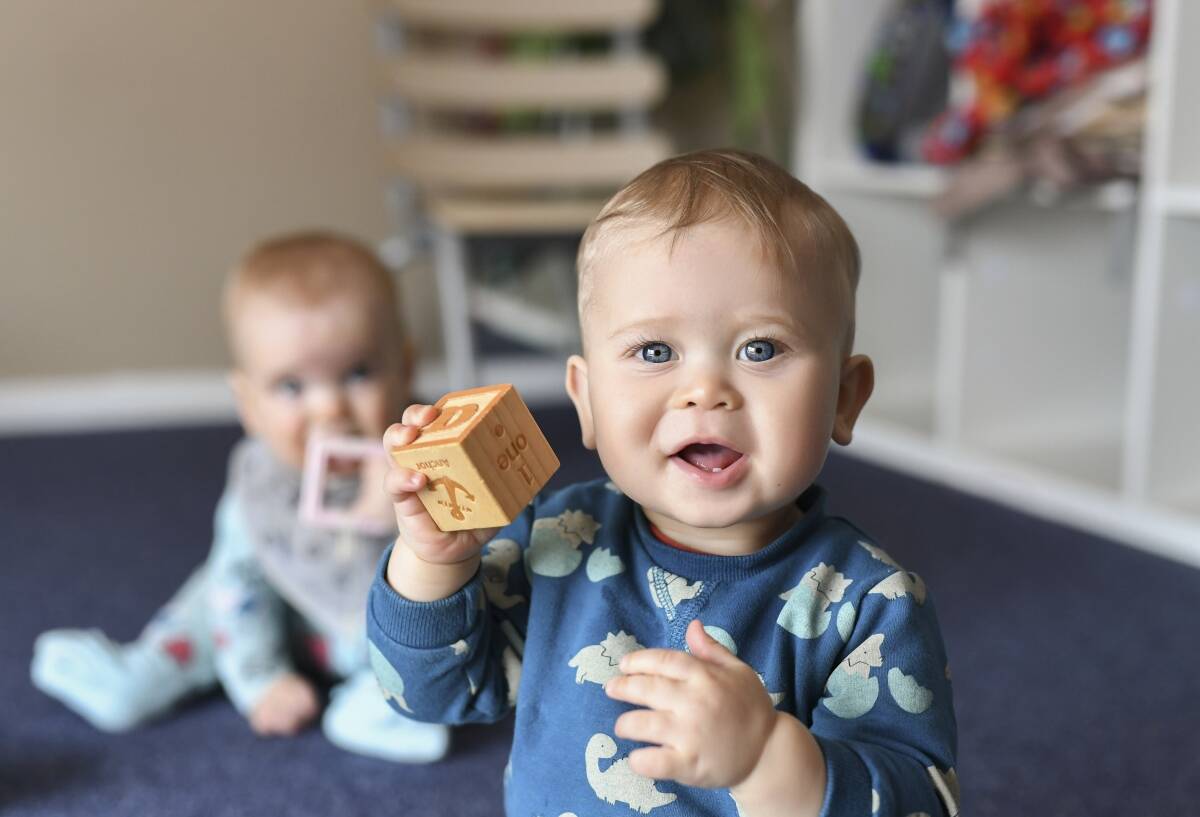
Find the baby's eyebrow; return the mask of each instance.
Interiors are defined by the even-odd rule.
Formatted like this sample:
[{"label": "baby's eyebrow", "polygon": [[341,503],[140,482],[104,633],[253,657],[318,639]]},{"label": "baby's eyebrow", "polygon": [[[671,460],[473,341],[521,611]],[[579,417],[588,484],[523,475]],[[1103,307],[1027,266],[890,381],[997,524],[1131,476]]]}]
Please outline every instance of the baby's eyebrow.
[{"label": "baby's eyebrow", "polygon": [[742,312],[734,311],[734,317],[738,320],[746,322],[774,322],[785,323],[790,322],[794,319],[794,315],[789,311],[782,309],[771,309],[771,310],[759,312]]},{"label": "baby's eyebrow", "polygon": [[799,331],[802,327],[800,322],[791,316],[773,313],[766,313],[739,317],[739,322],[748,328],[779,328],[791,331]]},{"label": "baby's eyebrow", "polygon": [[286,381],[303,379],[294,372],[289,370],[284,370],[275,373],[269,374],[265,379],[273,385],[277,385]]},{"label": "baby's eyebrow", "polygon": [[[743,331],[778,329],[797,334],[805,335],[805,327],[792,316],[782,313],[758,313],[735,317],[736,321]],[[640,319],[618,328],[607,337],[610,340],[639,331],[643,332],[668,330],[686,321],[681,316],[664,316]]]},{"label": "baby's eyebrow", "polygon": [[654,329],[669,328],[675,325],[679,322],[679,318],[667,317],[662,317],[658,318],[651,318],[641,319],[625,325],[612,332],[608,337],[609,340],[640,330],[644,332],[649,329]]}]

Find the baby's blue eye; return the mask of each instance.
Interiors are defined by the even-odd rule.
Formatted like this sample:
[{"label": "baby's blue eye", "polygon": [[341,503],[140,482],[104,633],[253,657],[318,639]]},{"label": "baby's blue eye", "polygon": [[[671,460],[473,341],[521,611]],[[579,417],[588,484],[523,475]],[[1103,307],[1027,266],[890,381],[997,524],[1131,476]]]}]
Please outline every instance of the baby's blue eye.
[{"label": "baby's blue eye", "polygon": [[773,343],[767,340],[759,339],[755,339],[750,341],[743,345],[739,351],[739,358],[753,362],[764,362],[774,357],[777,352]]},{"label": "baby's blue eye", "polygon": [[639,354],[642,361],[653,363],[662,363],[669,362],[672,357],[672,351],[670,346],[661,342],[651,342],[640,347]]},{"label": "baby's blue eye", "polygon": [[297,397],[301,395],[303,391],[303,384],[298,378],[290,377],[284,377],[277,381],[275,385],[275,390],[287,397]]},{"label": "baby's blue eye", "polygon": [[346,372],[344,379],[346,383],[354,383],[369,379],[372,374],[371,367],[365,363],[359,363]]}]

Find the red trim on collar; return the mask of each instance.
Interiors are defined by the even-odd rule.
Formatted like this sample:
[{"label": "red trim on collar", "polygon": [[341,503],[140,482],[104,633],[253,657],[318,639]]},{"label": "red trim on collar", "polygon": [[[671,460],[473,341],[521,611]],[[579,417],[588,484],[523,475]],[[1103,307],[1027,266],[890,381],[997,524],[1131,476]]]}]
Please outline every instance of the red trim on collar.
[{"label": "red trim on collar", "polygon": [[651,531],[658,540],[667,545],[685,552],[706,555],[704,552],[690,547],[668,537],[650,521],[649,526]]}]

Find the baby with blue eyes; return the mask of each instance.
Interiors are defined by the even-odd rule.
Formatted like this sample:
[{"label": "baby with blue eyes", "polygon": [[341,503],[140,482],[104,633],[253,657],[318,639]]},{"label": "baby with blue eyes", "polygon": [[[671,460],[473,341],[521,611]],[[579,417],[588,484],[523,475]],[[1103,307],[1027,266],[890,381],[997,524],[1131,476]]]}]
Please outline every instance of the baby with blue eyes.
[{"label": "baby with blue eyes", "polygon": [[[859,249],[844,221],[829,204],[773,162],[741,151],[711,150],[677,156],[647,170],[614,196],[585,232],[577,255],[582,352],[566,362],[566,392],[576,408],[584,446],[597,451],[608,478],[541,494],[505,529],[441,533],[414,494],[425,483],[422,474],[393,465],[385,482],[400,519],[400,535],[371,590],[367,623],[372,662],[394,708],[418,720],[446,723],[499,719],[515,707],[515,738],[505,784],[507,815],[608,813],[609,804],[657,815],[956,815],[956,730],[947,660],[931,599],[921,578],[901,567],[863,531],[825,511],[825,493],[816,482],[831,442],[846,446],[873,387],[873,363],[853,350]],[[435,407],[412,404],[384,436],[385,447],[404,446],[439,414]]]},{"label": "baby with blue eyes", "polygon": [[[449,741],[446,728],[394,717],[384,702],[368,663],[363,614],[376,563],[396,534],[391,502],[382,488],[383,458],[329,460],[328,500],[376,523],[379,533],[309,525],[300,515],[301,479],[310,442],[318,436],[377,439],[407,401],[413,363],[391,274],[363,243],[341,234],[313,231],[273,237],[250,250],[228,275],[223,296],[224,317],[234,365],[229,378],[245,434],[230,456],[227,481],[215,515],[213,547],[208,557],[132,643],[117,644],[98,630],[52,630],[37,638],[31,672],[34,684],[104,731],[123,732],[161,715],[185,698],[220,685],[254,732],[264,736],[296,734],[318,719],[329,740],[350,751],[400,761],[431,761],[444,755]],[[334,682],[326,708],[313,678]]]}]

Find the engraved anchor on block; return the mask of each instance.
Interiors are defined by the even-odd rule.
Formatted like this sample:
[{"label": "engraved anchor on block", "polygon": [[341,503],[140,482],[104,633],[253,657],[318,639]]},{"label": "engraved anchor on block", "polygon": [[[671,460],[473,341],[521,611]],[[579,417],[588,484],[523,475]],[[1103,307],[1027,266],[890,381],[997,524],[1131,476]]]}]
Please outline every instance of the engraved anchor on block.
[{"label": "engraved anchor on block", "polygon": [[450,508],[451,516],[455,519],[461,521],[465,519],[465,514],[473,509],[469,506],[465,508],[457,501],[458,492],[461,491],[467,500],[473,501],[477,498],[467,490],[465,486],[448,477],[442,477],[428,482],[429,488],[444,488],[447,495],[447,500],[439,500],[439,505]]}]

